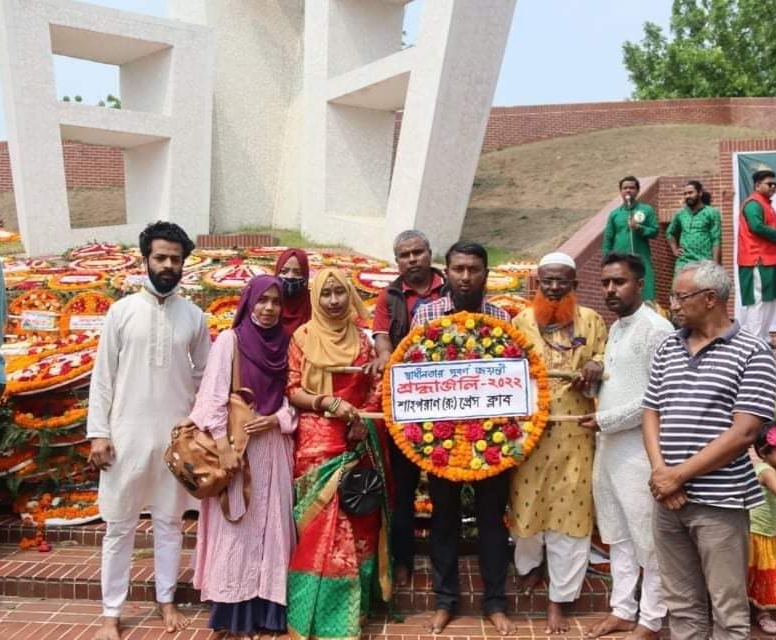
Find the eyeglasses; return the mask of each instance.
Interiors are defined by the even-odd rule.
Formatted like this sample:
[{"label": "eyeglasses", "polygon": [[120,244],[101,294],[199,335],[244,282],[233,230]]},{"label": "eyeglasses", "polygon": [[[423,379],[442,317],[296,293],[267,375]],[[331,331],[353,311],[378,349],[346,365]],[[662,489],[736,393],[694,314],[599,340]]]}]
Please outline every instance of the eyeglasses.
[{"label": "eyeglasses", "polygon": [[681,305],[687,300],[693,297],[702,293],[708,292],[713,290],[708,288],[704,288],[696,291],[683,294],[675,294],[673,293],[669,295],[669,301],[672,303],[677,303]]}]

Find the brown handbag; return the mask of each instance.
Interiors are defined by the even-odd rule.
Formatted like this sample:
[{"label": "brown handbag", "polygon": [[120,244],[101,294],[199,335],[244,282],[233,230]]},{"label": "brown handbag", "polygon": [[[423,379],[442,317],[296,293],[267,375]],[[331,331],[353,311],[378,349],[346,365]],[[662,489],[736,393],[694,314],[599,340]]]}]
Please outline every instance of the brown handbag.
[{"label": "brown handbag", "polygon": [[[232,519],[230,512],[227,491],[233,477],[222,469],[215,440],[210,433],[200,429],[190,418],[186,418],[172,428],[170,444],[164,454],[164,459],[169,469],[186,490],[195,498],[218,497],[225,518],[230,522],[238,523],[243,517]],[[250,502],[251,484],[250,464],[245,453],[250,436],[244,430],[244,425],[256,417],[253,392],[247,388],[242,388],[240,382],[240,362],[238,341],[235,334],[232,364],[231,389],[228,404],[227,435],[236,455],[242,459],[243,485],[243,495],[246,512]],[[250,396],[250,402],[245,401],[245,396]]]}]

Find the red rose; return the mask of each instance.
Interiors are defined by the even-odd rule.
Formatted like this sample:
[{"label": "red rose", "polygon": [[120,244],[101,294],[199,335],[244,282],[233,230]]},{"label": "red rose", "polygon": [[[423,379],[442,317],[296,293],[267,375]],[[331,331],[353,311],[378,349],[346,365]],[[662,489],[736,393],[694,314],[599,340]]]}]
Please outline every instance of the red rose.
[{"label": "red rose", "polygon": [[445,360],[456,360],[458,357],[458,350],[456,346],[452,344],[448,344],[446,348],[445,353]]},{"label": "red rose", "polygon": [[416,348],[409,352],[411,362],[422,362],[425,360],[425,356],[422,350],[418,348]]},{"label": "red rose", "polygon": [[499,446],[490,446],[485,450],[484,454],[484,458],[486,462],[490,465],[496,465],[500,464],[501,460],[501,455]]},{"label": "red rose", "polygon": [[479,330],[479,336],[484,338],[490,335],[490,329],[487,325],[483,325]]},{"label": "red rose", "polygon": [[440,447],[437,447],[432,451],[431,458],[432,463],[436,466],[445,466],[448,464],[449,456],[448,452],[444,448]]},{"label": "red rose", "polygon": [[465,359],[469,360],[474,359],[479,359],[480,355],[475,351],[473,350],[469,350],[471,351],[467,351],[465,355]]},{"label": "red rose", "polygon": [[442,328],[438,326],[429,326],[425,331],[425,337],[433,341],[437,341],[442,333]]},{"label": "red rose", "polygon": [[523,355],[522,353],[522,349],[514,344],[509,344],[505,349],[502,356],[509,358],[519,358]]},{"label": "red rose", "polygon": [[517,439],[521,436],[521,431],[518,426],[514,424],[509,423],[503,426],[502,430],[504,434],[507,438],[512,440]]},{"label": "red rose", "polygon": [[417,443],[421,442],[422,438],[422,429],[416,424],[413,423],[405,425],[404,430],[404,435],[410,442]]},{"label": "red rose", "polygon": [[452,422],[446,421],[441,421],[434,423],[433,431],[432,431],[435,437],[442,440],[448,439],[452,437],[454,433],[454,427]]},{"label": "red rose", "polygon": [[478,440],[484,439],[485,435],[485,431],[481,425],[477,423],[471,423],[467,426],[466,435],[468,441],[474,442]]}]

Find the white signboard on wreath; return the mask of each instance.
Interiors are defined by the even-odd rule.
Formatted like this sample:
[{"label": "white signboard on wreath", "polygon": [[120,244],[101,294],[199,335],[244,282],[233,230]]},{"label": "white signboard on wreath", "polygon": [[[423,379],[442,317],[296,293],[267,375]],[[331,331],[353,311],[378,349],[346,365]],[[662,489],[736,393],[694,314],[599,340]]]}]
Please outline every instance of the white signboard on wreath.
[{"label": "white signboard on wreath", "polygon": [[528,361],[523,358],[497,360],[462,360],[398,364],[391,367],[391,388],[392,420],[398,423],[449,420],[483,419],[487,418],[531,415],[533,397]]}]

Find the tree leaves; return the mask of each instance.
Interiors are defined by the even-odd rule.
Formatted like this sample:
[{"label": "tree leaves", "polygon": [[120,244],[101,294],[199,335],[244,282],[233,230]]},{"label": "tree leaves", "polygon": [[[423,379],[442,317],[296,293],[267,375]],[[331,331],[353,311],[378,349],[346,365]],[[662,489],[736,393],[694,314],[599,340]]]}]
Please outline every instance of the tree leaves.
[{"label": "tree leaves", "polygon": [[769,96],[776,95],[776,0],[674,0],[670,24],[671,40],[667,38],[659,25],[648,22],[644,24],[644,36],[640,43],[626,41],[623,45],[623,61],[635,86],[633,97],[639,99]]}]

